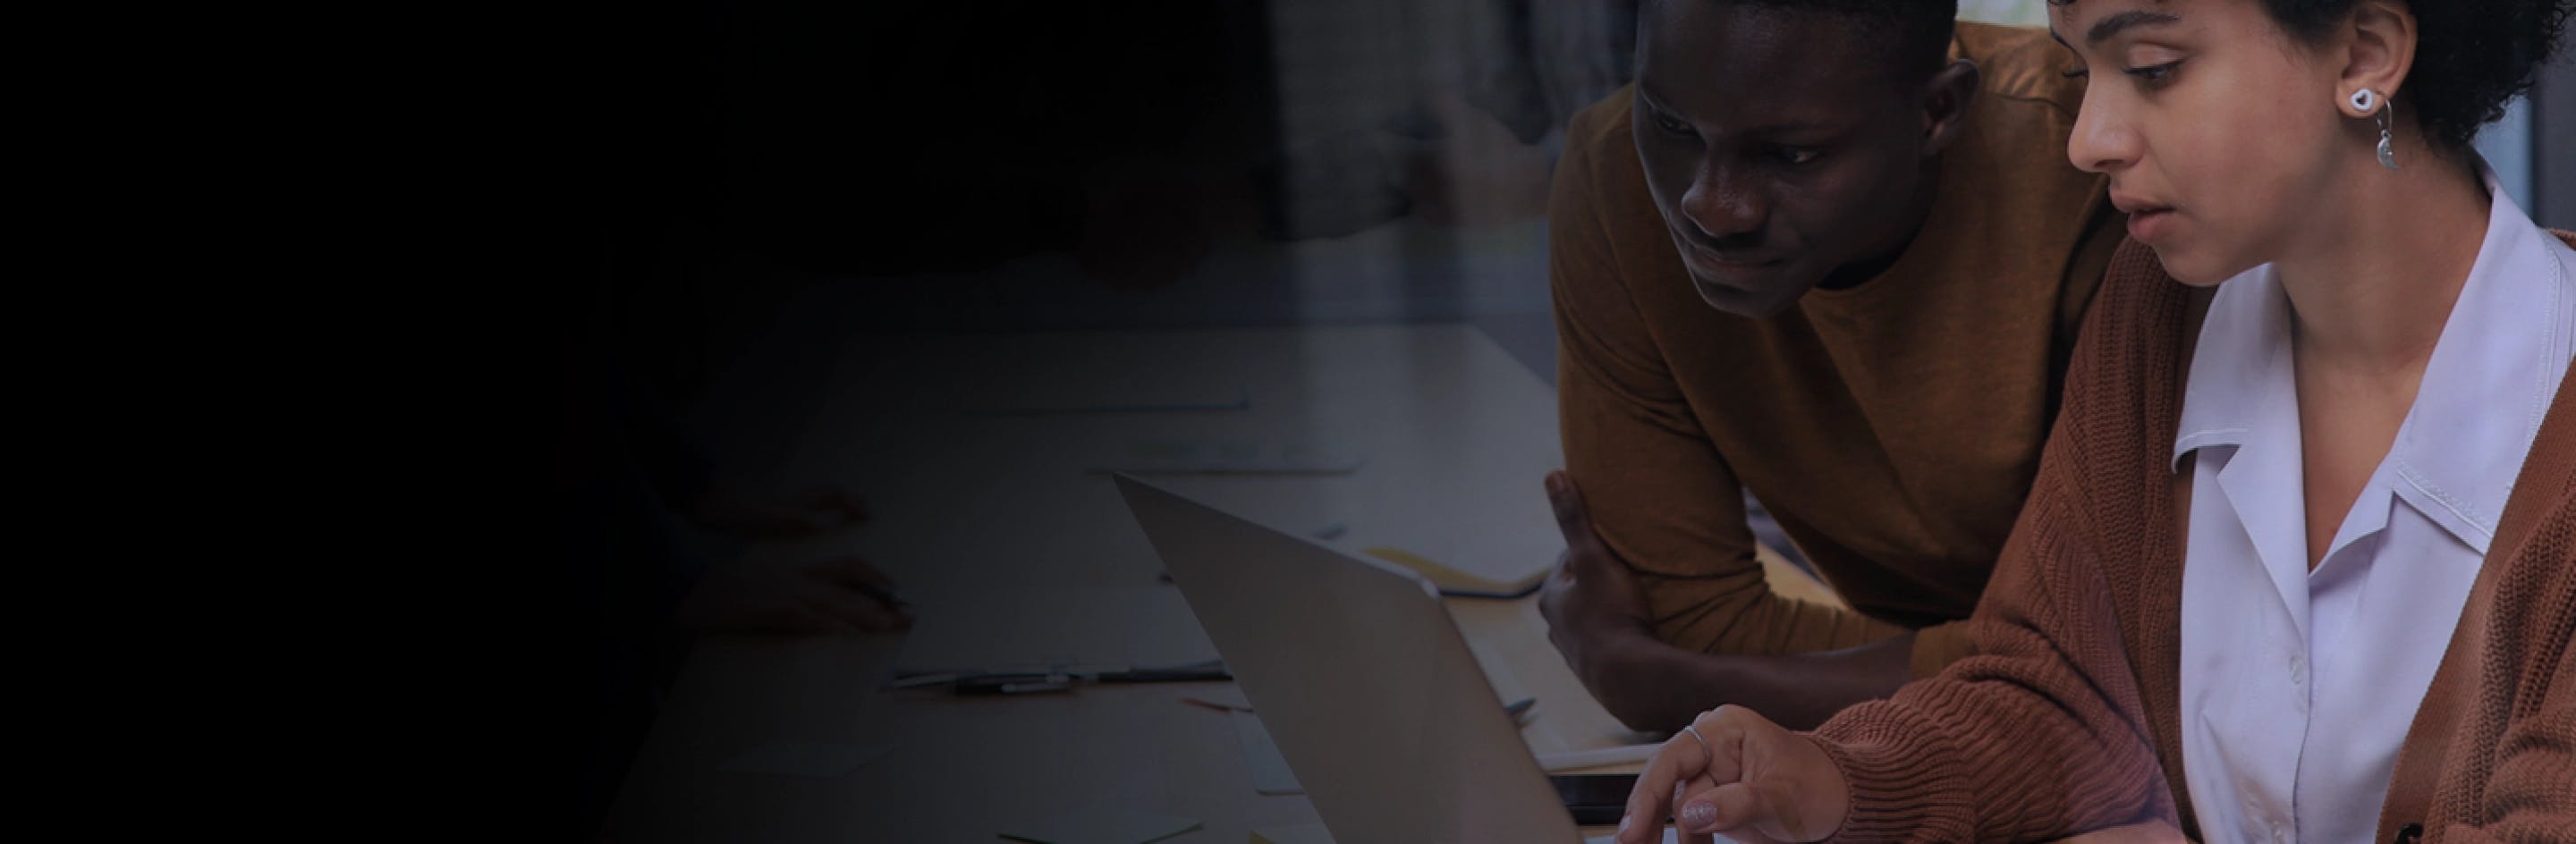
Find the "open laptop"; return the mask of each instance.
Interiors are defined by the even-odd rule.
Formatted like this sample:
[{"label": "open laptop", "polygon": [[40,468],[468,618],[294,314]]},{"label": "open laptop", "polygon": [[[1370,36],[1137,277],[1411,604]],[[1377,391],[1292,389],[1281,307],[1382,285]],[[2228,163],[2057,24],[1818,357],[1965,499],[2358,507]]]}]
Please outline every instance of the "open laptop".
[{"label": "open laptop", "polygon": [[1583,839],[1432,586],[1410,570],[1350,554],[1228,514],[1126,475],[1118,475],[1120,492],[1337,843],[1528,842],[1572,844]]}]

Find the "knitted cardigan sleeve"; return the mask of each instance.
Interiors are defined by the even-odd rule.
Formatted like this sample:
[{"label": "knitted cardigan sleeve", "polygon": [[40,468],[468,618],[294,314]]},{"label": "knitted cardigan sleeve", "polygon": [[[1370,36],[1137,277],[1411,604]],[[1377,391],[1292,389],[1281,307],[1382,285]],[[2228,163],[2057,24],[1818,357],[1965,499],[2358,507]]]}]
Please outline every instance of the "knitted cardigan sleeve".
[{"label": "knitted cardigan sleeve", "polygon": [[[2500,559],[2490,556],[2483,577],[2492,579],[2493,595],[2471,659],[2460,666],[2475,685],[2475,705],[2454,725],[2435,778],[2440,787],[2424,825],[2428,844],[2468,842],[2564,842],[2576,840],[2576,652],[2568,646],[2576,627],[2576,372],[2563,373],[2558,394],[2524,465],[2498,529]],[[2557,233],[2575,247],[2576,236]]]},{"label": "knitted cardigan sleeve", "polygon": [[2113,584],[2137,582],[2117,570],[2145,566],[2170,553],[2171,525],[2149,525],[2151,496],[2170,496],[2169,441],[2156,442],[2145,399],[2148,379],[2173,373],[2183,290],[2157,272],[2122,272],[2146,250],[2125,245],[2083,330],[2036,481],[1968,630],[1978,654],[1900,690],[1892,699],[1850,707],[1814,733],[1851,785],[1853,803],[1835,841],[2044,840],[2149,819],[2174,820],[2173,804],[2121,630],[2121,618],[2170,620],[2179,607],[2145,607]]}]

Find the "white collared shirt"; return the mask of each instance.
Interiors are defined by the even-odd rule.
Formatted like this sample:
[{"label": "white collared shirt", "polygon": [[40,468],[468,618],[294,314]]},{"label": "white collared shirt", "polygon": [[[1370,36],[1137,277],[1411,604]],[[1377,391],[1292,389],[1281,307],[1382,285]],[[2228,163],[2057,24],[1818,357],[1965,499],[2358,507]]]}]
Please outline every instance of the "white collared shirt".
[{"label": "white collared shirt", "polygon": [[2181,726],[2184,775],[2206,841],[2367,842],[2373,838],[2399,747],[2448,644],[2515,479],[2576,346],[2576,253],[2528,219],[2486,173],[2492,209],[2474,266],[2447,320],[2401,428],[2312,573],[2308,567],[2300,425],[2292,366],[2290,309],[2273,267],[2266,264],[2228,280],[2217,290],[2195,350],[2173,460],[2198,450],[2189,515],[2180,628]]}]

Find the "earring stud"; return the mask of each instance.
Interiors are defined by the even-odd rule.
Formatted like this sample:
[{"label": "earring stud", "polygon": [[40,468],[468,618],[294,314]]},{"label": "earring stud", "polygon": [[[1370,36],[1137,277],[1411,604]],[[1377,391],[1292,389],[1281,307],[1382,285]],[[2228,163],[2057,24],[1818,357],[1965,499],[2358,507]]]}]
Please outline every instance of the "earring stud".
[{"label": "earring stud", "polygon": [[2375,91],[2367,88],[2362,88],[2354,91],[2350,96],[2349,101],[2352,108],[2363,116],[2370,116],[2378,104],[2378,97]]}]

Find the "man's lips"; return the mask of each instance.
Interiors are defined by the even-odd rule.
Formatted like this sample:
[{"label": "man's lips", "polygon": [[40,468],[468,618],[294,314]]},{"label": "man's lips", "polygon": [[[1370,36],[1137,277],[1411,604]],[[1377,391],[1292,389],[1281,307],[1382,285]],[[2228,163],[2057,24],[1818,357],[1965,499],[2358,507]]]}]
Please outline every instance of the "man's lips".
[{"label": "man's lips", "polygon": [[1689,245],[1687,252],[1693,263],[1724,272],[1740,272],[1768,267],[1783,262],[1786,256],[1776,252],[1722,251],[1694,243]]},{"label": "man's lips", "polygon": [[1760,291],[1785,263],[1781,258],[1755,263],[1729,262],[1722,263],[1705,260],[1685,260],[1695,281],[1701,287],[1748,293]]}]

